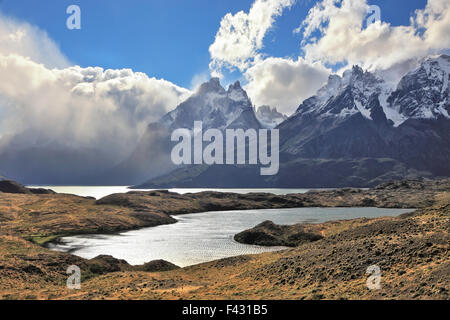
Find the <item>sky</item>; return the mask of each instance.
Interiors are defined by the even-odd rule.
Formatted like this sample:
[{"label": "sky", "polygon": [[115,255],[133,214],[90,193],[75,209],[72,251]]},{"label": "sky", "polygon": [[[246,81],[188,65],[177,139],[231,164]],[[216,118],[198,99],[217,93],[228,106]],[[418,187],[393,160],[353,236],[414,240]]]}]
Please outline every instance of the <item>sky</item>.
[{"label": "sky", "polygon": [[[269,105],[288,115],[292,114],[303,101],[316,93],[327,81],[330,74],[339,73],[356,64],[369,71],[380,72],[388,70],[395,80],[414,62],[430,54],[450,53],[450,0],[167,0],[163,1],[143,0],[0,0],[0,153],[6,145],[19,144],[23,147],[50,140],[73,147],[91,148],[111,153],[111,161],[119,161],[129,154],[149,124],[158,120],[192,94],[197,86],[211,77],[219,77],[225,86],[239,79],[255,106]],[[65,24],[69,16],[66,11],[70,5],[78,5],[81,11],[81,30],[69,30]],[[370,19],[374,14],[373,5],[380,9],[380,19]]]},{"label": "sky", "polygon": [[[0,9],[3,14],[34,25],[47,32],[49,36],[60,48],[63,54],[73,63],[83,67],[94,66],[116,69],[129,68],[153,76],[166,79],[177,85],[188,88],[192,87],[194,77],[205,79],[209,72],[210,55],[208,49],[213,42],[222,18],[228,13],[234,14],[240,11],[248,12],[254,0],[167,0],[163,1],[123,0],[42,0],[38,1],[20,0],[1,0]],[[299,0],[289,9],[285,9],[283,15],[277,18],[270,31],[265,35],[263,53],[275,57],[297,57],[300,52],[301,36],[292,32],[299,25],[315,2],[311,0]],[[410,16],[416,9],[425,7],[426,0],[374,0],[369,3],[380,6],[383,20],[388,21],[393,25],[408,24]],[[82,26],[81,30],[67,30],[66,25],[66,8],[72,4],[80,5],[81,10]],[[229,77],[239,78],[239,73]]]}]

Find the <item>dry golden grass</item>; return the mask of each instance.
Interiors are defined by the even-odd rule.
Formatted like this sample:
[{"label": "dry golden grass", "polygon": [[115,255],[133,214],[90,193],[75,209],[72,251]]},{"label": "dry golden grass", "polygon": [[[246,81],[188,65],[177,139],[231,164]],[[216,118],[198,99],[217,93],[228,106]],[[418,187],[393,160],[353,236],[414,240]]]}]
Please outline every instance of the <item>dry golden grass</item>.
[{"label": "dry golden grass", "polygon": [[[105,232],[140,227],[159,220],[147,220],[142,216],[143,206],[150,217],[165,218],[168,210],[186,209],[187,203],[185,198],[179,202],[163,196],[156,200],[149,196],[136,195],[126,204],[96,204],[94,200],[65,195],[12,195],[0,194],[0,298],[7,299],[363,299],[449,299],[450,258],[449,254],[450,206],[450,192],[439,191],[423,200],[416,200],[422,192],[411,192],[405,199],[414,199],[415,203],[431,202],[435,204],[411,214],[396,218],[362,219],[326,223],[316,226],[325,238],[315,242],[307,243],[285,251],[229,258],[165,272],[150,272],[134,271],[130,268],[101,275],[92,272],[90,261],[65,253],[52,252],[36,244],[63,234],[99,231]],[[67,265],[75,264],[81,266],[83,278],[81,290],[68,290],[65,286]],[[371,291],[366,286],[366,268],[374,264],[379,265],[382,271],[382,290]],[[211,204],[228,206],[237,199],[225,199],[222,203],[213,196],[201,199],[196,198],[188,209],[196,208],[200,209]],[[338,200],[314,195],[310,201],[316,203],[323,197],[329,204],[341,203],[350,204],[350,196],[361,204],[361,197],[366,198],[368,194],[356,195],[343,193]],[[401,196],[406,191],[400,190],[396,195]],[[162,211],[156,212],[158,205]],[[404,199],[402,205],[408,204]]]}]

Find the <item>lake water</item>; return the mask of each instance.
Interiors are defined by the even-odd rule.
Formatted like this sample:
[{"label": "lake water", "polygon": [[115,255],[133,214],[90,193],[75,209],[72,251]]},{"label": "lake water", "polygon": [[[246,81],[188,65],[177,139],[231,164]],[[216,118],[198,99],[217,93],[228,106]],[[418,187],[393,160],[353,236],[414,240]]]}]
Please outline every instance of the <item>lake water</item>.
[{"label": "lake water", "polygon": [[319,223],[327,221],[365,217],[396,216],[413,210],[411,209],[348,208],[297,208],[293,209],[275,209],[224,211],[190,214],[174,216],[179,222],[172,224],[148,228],[111,235],[83,235],[62,238],[63,243],[57,245],[51,244],[50,249],[61,251],[70,251],[74,254],[88,259],[101,255],[110,255],[120,259],[124,259],[131,264],[136,265],[158,259],[164,259],[182,267],[195,264],[243,254],[253,254],[284,249],[280,247],[265,247],[241,244],[234,241],[233,236],[237,233],[254,226],[266,220],[270,220],[278,224],[313,223]]},{"label": "lake water", "polygon": [[[58,193],[62,193],[73,194],[84,197],[89,196],[98,199],[116,193],[125,193],[131,191],[146,191],[157,190],[155,189],[129,189],[128,186],[27,186],[31,188],[42,188],[51,189]],[[181,194],[190,193],[194,193],[206,191],[230,192],[243,194],[253,192],[265,192],[280,195],[295,193],[305,193],[312,189],[214,189],[202,188],[204,189],[196,188],[175,188],[167,190]],[[313,189],[315,190],[328,190],[326,189]]]}]

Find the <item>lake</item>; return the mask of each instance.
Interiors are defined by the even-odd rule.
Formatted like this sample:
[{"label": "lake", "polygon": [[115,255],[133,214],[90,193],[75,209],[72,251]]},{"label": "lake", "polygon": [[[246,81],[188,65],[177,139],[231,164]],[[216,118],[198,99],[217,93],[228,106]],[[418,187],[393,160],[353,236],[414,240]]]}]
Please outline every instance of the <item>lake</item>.
[{"label": "lake", "polygon": [[141,264],[158,259],[164,259],[182,267],[195,264],[243,254],[254,254],[284,249],[280,247],[265,247],[241,244],[234,241],[233,236],[237,233],[254,226],[266,220],[270,220],[278,224],[317,223],[334,220],[351,219],[362,217],[370,218],[384,216],[394,216],[413,211],[413,209],[348,208],[295,208],[293,209],[278,209],[223,211],[189,214],[174,216],[179,222],[173,224],[147,228],[110,235],[82,235],[62,238],[62,244],[50,244],[50,249],[60,251],[67,251],[84,258],[90,259],[99,255],[111,255],[116,258],[123,259],[133,265]]}]

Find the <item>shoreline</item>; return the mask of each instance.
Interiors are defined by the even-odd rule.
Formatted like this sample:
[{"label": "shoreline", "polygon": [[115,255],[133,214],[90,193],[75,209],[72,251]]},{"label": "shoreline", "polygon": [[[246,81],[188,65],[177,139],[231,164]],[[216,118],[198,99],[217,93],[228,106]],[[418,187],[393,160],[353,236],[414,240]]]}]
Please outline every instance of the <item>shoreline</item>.
[{"label": "shoreline", "polygon": [[[349,208],[294,208],[292,209],[266,209],[207,212],[188,214],[190,223],[186,226],[181,226],[173,228],[169,225],[157,230],[152,230],[156,227],[146,227],[139,229],[106,234],[80,235],[74,235],[67,238],[57,239],[59,243],[50,242],[45,247],[54,251],[67,252],[88,259],[98,255],[111,255],[125,260],[132,265],[137,265],[153,259],[163,259],[183,267],[195,264],[214,261],[222,258],[248,254],[255,254],[264,253],[259,251],[271,251],[275,247],[289,247],[284,244],[264,245],[257,243],[248,243],[236,241],[235,235],[267,218],[280,219],[289,225],[295,226],[302,220],[305,225],[316,226],[338,222],[345,223],[357,219],[365,219],[369,220],[381,218],[397,217],[406,213],[412,213],[414,209]],[[204,218],[208,221],[207,225],[210,226],[201,238],[189,238],[193,244],[185,247],[180,243],[183,248],[181,252],[178,245],[173,245],[179,237],[183,238],[183,234],[190,232],[191,228],[198,229],[205,227]],[[189,252],[192,246],[197,247],[201,241],[208,243],[209,239],[215,242],[219,236],[221,250],[207,250],[197,257],[195,251]],[[123,250],[116,252],[113,244],[115,243],[126,246],[122,241],[123,237],[136,244],[136,250],[142,255],[126,254]],[[156,239],[165,242],[164,246],[169,253],[158,251],[158,247],[149,242],[145,247],[139,245],[140,241],[152,241]],[[243,218],[242,224],[219,228],[215,227],[230,219],[239,219]],[[239,254],[231,243],[239,245],[250,245],[247,249],[242,247]],[[179,236],[169,237],[164,236],[165,232],[170,232],[175,229]],[[159,252],[159,254],[146,254],[147,250]],[[174,218],[182,218],[184,215],[173,215]],[[307,221],[316,216],[316,221],[312,222]],[[263,249],[250,249],[251,245]],[[207,255],[209,259],[201,259],[202,255]],[[327,219],[323,219],[322,213],[328,215]],[[253,213],[257,214],[258,218],[252,218]],[[128,250],[134,250],[134,247],[128,246]],[[187,261],[196,261],[200,262],[185,263]],[[98,251],[94,246],[103,249]]]},{"label": "shoreline", "polygon": [[[0,299],[34,296],[38,299],[59,298],[93,299],[100,298],[139,299],[215,299],[219,298],[278,299],[367,298],[400,297],[406,298],[423,297],[448,298],[449,285],[441,280],[448,277],[448,242],[450,195],[450,179],[434,181],[406,181],[389,183],[368,190],[342,189],[283,196],[263,194],[233,194],[209,192],[181,195],[165,191],[137,192],[109,196],[99,200],[59,194],[14,194],[0,193],[0,288]],[[254,209],[287,208],[295,205],[302,207],[377,207],[396,208],[417,207],[415,211],[402,216],[335,221],[319,225],[324,238],[277,252],[227,258],[162,272],[154,268],[150,273],[141,266],[132,266],[124,261],[105,256],[87,260],[68,253],[52,251],[37,244],[47,242],[50,238],[65,234],[118,232],[170,223],[171,215],[197,212]],[[364,285],[367,263],[378,263],[384,270],[387,283],[382,292],[368,292]],[[65,288],[66,267],[73,264],[81,266],[83,277],[83,291],[73,292]],[[421,288],[421,277],[426,276],[429,284]],[[147,284],[144,289],[135,290],[143,283]],[[14,279],[27,279],[25,288],[22,280]],[[169,268],[165,263],[155,263]],[[328,282],[321,282],[323,276]]]},{"label": "shoreline", "polygon": [[[402,182],[385,183],[375,188],[367,189],[350,188],[314,190],[303,193],[281,195],[266,193],[251,193],[247,194],[207,191],[196,193],[179,194],[164,190],[142,191],[130,191],[126,193],[118,193],[109,195],[97,200],[90,197],[84,197],[68,194],[54,193],[49,189],[49,194],[40,196],[77,198],[85,200],[87,204],[93,201],[96,208],[103,206],[113,206],[117,209],[128,210],[128,215],[137,216],[137,221],[131,224],[120,224],[111,228],[107,223],[100,221],[83,228],[70,228],[61,232],[47,230],[43,235],[30,234],[22,236],[28,240],[43,246],[62,237],[89,234],[112,234],[178,222],[171,216],[214,211],[222,211],[291,208],[308,207],[334,207],[339,208],[362,207],[385,208],[417,209],[430,204],[435,191],[428,195],[421,195],[423,199],[419,201],[412,199],[404,199],[401,193],[421,193],[423,185],[435,183],[432,181],[419,181],[414,180],[406,182],[422,186],[417,190]],[[185,205],[180,205],[174,209],[168,208],[164,201],[174,203],[180,202]],[[390,202],[384,194],[393,192],[397,193]],[[392,185],[396,187],[392,190],[384,190]],[[449,179],[436,181],[450,181]],[[193,204],[188,202],[198,202]]]}]

